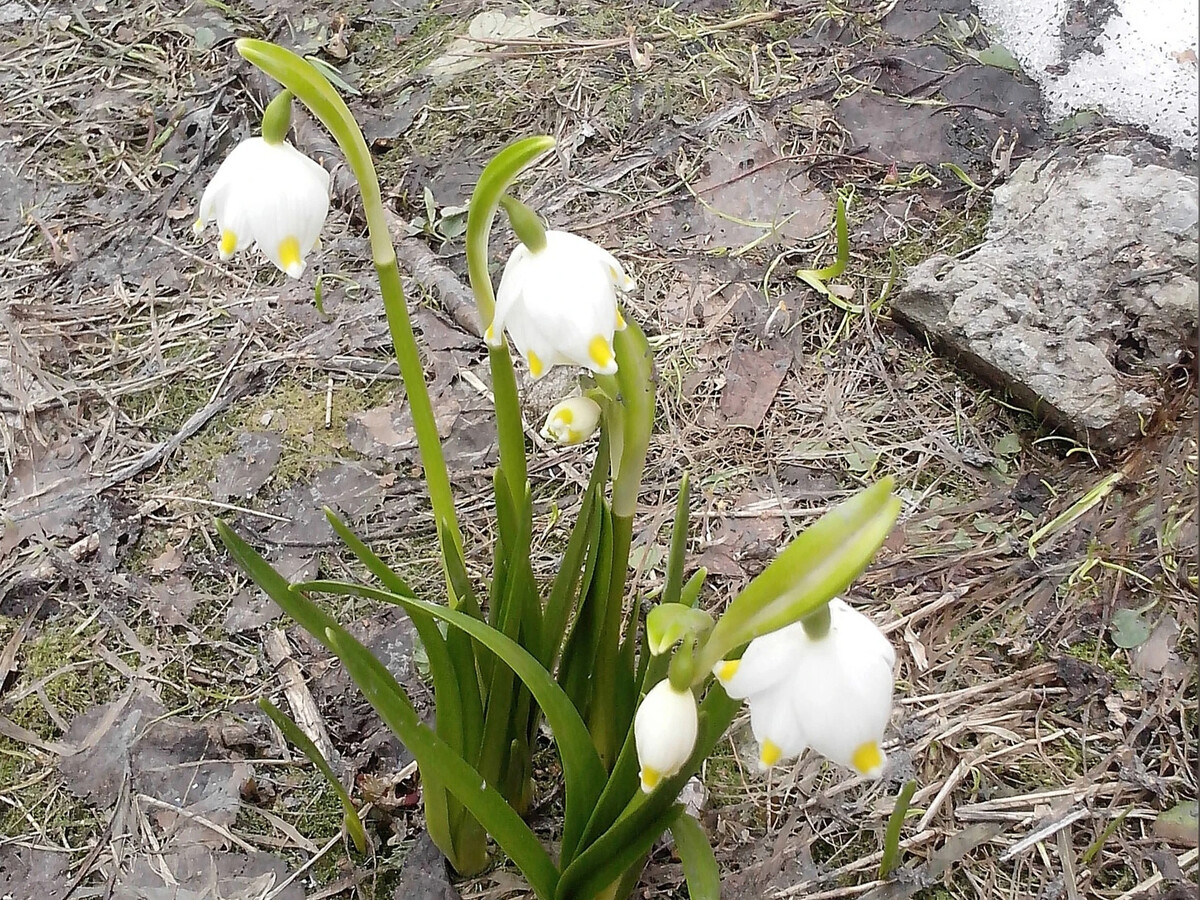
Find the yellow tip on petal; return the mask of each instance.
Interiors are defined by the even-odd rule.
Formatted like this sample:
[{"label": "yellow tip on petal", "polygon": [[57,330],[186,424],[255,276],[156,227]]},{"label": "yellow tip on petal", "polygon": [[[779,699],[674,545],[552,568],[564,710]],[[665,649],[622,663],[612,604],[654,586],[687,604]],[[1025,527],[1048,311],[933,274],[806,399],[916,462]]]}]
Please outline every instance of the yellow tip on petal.
[{"label": "yellow tip on petal", "polygon": [[496,339],[494,327],[494,322],[493,324],[489,324],[485,331],[484,338],[486,344],[494,347],[499,346],[499,342]]},{"label": "yellow tip on petal", "polygon": [[198,235],[202,233],[205,227],[205,223],[201,218],[197,218],[193,224],[193,230],[194,234]]},{"label": "yellow tip on petal", "polygon": [[647,767],[643,767],[640,772],[641,786],[644,793],[651,793],[662,780],[662,775],[657,770]]},{"label": "yellow tip on petal", "polygon": [[616,330],[623,331],[627,328],[627,323],[619,309],[616,314]]},{"label": "yellow tip on petal", "polygon": [[885,758],[877,743],[873,742],[868,742],[863,744],[854,751],[851,760],[852,766],[861,774],[867,777],[877,777],[883,770]]},{"label": "yellow tip on petal", "polygon": [[530,351],[527,355],[527,359],[530,371],[534,378],[539,378],[545,371],[545,366],[536,353]]},{"label": "yellow tip on petal", "polygon": [[720,682],[726,682],[732,679],[736,674],[740,666],[740,660],[728,660],[719,662],[714,668],[714,674]]},{"label": "yellow tip on petal", "polygon": [[765,767],[770,767],[775,765],[782,757],[782,749],[773,742],[768,739],[763,741],[760,748],[760,763]]},{"label": "yellow tip on petal", "polygon": [[599,372],[610,374],[615,371],[615,357],[610,343],[602,336],[598,335],[589,342],[588,349],[589,357]]},{"label": "yellow tip on petal", "polygon": [[567,428],[563,443],[567,445],[574,445],[582,442],[586,436],[583,432],[575,429]]},{"label": "yellow tip on petal", "polygon": [[564,405],[559,408],[555,414],[555,419],[560,423],[564,425],[569,425],[573,423],[574,419],[574,413],[569,406]]},{"label": "yellow tip on petal", "polygon": [[299,241],[294,237],[286,237],[280,244],[278,250],[279,259],[281,267],[289,276],[298,278],[304,271],[305,265],[300,252]]},{"label": "yellow tip on petal", "polygon": [[228,229],[222,231],[219,242],[219,251],[221,259],[225,260],[230,258],[236,250],[238,242],[235,233]]}]

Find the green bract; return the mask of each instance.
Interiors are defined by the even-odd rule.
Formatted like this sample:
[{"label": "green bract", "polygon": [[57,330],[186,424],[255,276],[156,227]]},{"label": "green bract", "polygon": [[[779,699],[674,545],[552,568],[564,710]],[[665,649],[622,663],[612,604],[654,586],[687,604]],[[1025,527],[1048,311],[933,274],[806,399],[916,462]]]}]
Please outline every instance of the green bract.
[{"label": "green bract", "polygon": [[[588,379],[585,389],[601,408],[600,436],[591,475],[555,577],[549,586],[538,581],[530,563],[533,520],[523,421],[512,360],[505,345],[488,348],[500,451],[493,484],[496,521],[489,565],[469,557],[459,523],[369,151],[346,105],[319,70],[287,50],[262,41],[242,40],[238,52],[293,93],[331,131],[358,178],[393,345],[409,401],[441,549],[445,597],[421,598],[333,513],[328,513],[336,533],[377,583],[320,581],[291,585],[225,523],[217,531],[234,558],[262,590],[337,657],[377,711],[418,760],[428,832],[458,872],[471,875],[486,866],[489,835],[523,873],[538,900],[624,900],[633,890],[651,847],[667,828],[673,832],[692,898],[706,900],[719,896],[717,864],[700,825],[685,814],[675,798],[727,730],[739,706],[710,677],[712,665],[753,638],[813,613],[862,571],[891,527],[900,508],[884,480],[828,513],[787,547],[731,604],[719,621],[695,607],[704,579],[703,569],[684,580],[690,499],[687,477],[681,479],[661,601],[642,622],[640,599],[626,597],[634,517],[655,417],[654,361],[646,335],[632,319],[612,340],[618,373]],[[409,615],[426,650],[436,707],[436,726],[424,725],[393,675],[312,598],[320,594],[352,595],[399,606]],[[484,169],[470,202],[466,231],[468,268],[482,324],[491,322],[495,297],[488,269],[488,238],[498,210],[503,205],[520,239],[534,249],[547,241],[536,213],[506,194],[523,170],[554,147],[550,137],[538,136],[512,142]],[[641,697],[668,676],[675,691],[692,691],[700,701],[696,742],[685,765],[647,794],[641,793],[632,723]],[[551,856],[522,817],[533,795],[532,758],[545,720],[561,763],[565,802],[557,856]],[[272,106],[265,128],[279,134],[288,100]],[[334,781],[321,755],[284,724],[284,729]],[[361,835],[347,793],[337,784],[357,843]],[[478,595],[470,573],[490,569],[485,591]],[[268,712],[283,725],[282,713],[268,705]],[[673,765],[688,751],[676,749]]]}]

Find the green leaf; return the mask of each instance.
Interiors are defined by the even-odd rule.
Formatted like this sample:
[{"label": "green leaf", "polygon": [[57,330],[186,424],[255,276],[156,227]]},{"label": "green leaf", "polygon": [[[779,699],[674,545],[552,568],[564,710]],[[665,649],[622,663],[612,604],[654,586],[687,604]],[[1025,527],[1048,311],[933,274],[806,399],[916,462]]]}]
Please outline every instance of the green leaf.
[{"label": "green leaf", "polygon": [[[611,561],[608,574],[608,587],[601,627],[595,638],[595,648],[591,670],[591,699],[587,719],[593,741],[606,768],[614,762],[628,726],[618,704],[622,695],[629,696],[621,688],[622,681],[628,681],[632,691],[632,659],[621,655],[623,596],[628,568],[628,557],[632,536],[632,517],[617,515],[614,510]],[[627,711],[632,715],[633,703]]]},{"label": "green leaf", "polygon": [[366,837],[358,812],[346,790],[319,749],[289,716],[285,714],[268,699],[264,697],[259,699],[258,705],[282,731],[285,737],[298,747],[304,754],[321,772],[336,792],[343,807],[345,825],[359,853],[365,854],[367,850]]},{"label": "green leaf", "polygon": [[[437,711],[436,723],[438,734],[466,759],[466,748],[475,746],[468,742],[464,726],[463,698],[458,675],[462,671],[473,671],[473,660],[468,652],[468,658],[463,665],[456,665],[446,640],[431,617],[423,613],[410,611],[409,616],[416,629],[428,661]],[[417,598],[411,588],[341,521],[334,511],[327,507],[324,514],[343,542],[390,593]],[[467,702],[472,716],[481,717],[476,679],[471,676],[464,686],[469,693],[474,688],[474,697]]]},{"label": "green leaf", "polygon": [[561,649],[569,617],[573,608],[587,555],[597,542],[600,530],[600,507],[602,500],[599,492],[606,476],[607,456],[602,435],[601,444],[587,490],[584,494],[579,515],[575,522],[565,551],[546,603],[544,615],[543,664],[548,670],[552,669]]},{"label": "green leaf", "polygon": [[467,570],[461,549],[454,538],[454,532],[447,522],[438,522],[438,534],[446,573],[452,588],[453,594],[451,606],[477,618],[481,616],[481,609]]},{"label": "green leaf", "polygon": [[340,519],[334,510],[329,507],[324,507],[325,516],[335,531],[346,546],[367,569],[374,576],[391,592],[416,598],[416,593],[404,580],[381,559]]},{"label": "green leaf", "polygon": [[686,812],[682,805],[677,805],[677,814],[670,827],[682,865],[690,900],[720,900],[720,872],[714,853],[702,826],[697,820]]},{"label": "green leaf", "polygon": [[893,481],[889,476],[825,513],[819,520],[795,538],[782,553],[733,600],[695,659],[697,681],[707,677],[713,666],[733,650],[759,636],[791,624],[844,591],[867,566],[893,526],[900,510],[900,501],[891,494]]},{"label": "green leaf", "polygon": [[[292,591],[288,582],[278,573],[249,545],[224,522],[217,520],[215,524],[219,536],[236,562],[269,597],[316,639],[336,655],[337,651],[329,638],[330,631],[338,627],[335,620],[300,593]],[[457,868],[461,869],[450,830],[447,794],[433,787],[431,778],[424,796],[427,826],[435,843]],[[397,694],[396,703],[411,706],[407,697],[393,680]],[[416,751],[404,741],[415,756]]]},{"label": "green leaf", "polygon": [[684,606],[694,607],[697,602],[707,574],[707,569],[701,566],[688,580],[684,585],[681,594],[680,601]]},{"label": "green leaf", "polygon": [[673,807],[679,792],[724,734],[740,706],[740,701],[730,699],[719,685],[714,683],[706,695],[700,710],[700,731],[696,746],[690,758],[677,775],[663,781],[652,794],[646,795],[636,788],[625,810],[611,827],[588,845],[562,872],[556,892],[556,900],[584,900],[595,896],[622,875],[639,858],[650,850],[657,839],[668,828],[675,813]]},{"label": "green leaf", "polygon": [[586,718],[592,691],[591,677],[608,594],[612,555],[612,516],[607,504],[602,501],[599,513],[600,532],[585,568],[582,599],[561,658],[558,680],[580,714]]},{"label": "green leaf", "polygon": [[663,654],[686,636],[707,635],[713,627],[714,623],[712,616],[703,610],[694,608],[678,603],[660,603],[651,610],[646,619],[646,625],[650,653],[656,656]]},{"label": "green leaf", "polygon": [[1021,450],[1021,443],[1019,435],[1013,432],[1007,432],[994,443],[993,452],[996,456],[1003,457],[1010,457],[1017,456]]},{"label": "green leaf", "polygon": [[[640,326],[630,319],[625,328],[614,335],[613,346],[619,367],[615,377],[620,400],[611,405],[619,407],[621,451],[613,472],[611,502],[614,517],[633,518],[653,425],[656,404],[653,353]],[[600,382],[605,376],[598,376]]]},{"label": "green leaf", "polygon": [[362,92],[347,81],[338,70],[317,56],[311,55],[304,57],[304,60],[312,65],[326,77],[330,83],[343,92],[355,96],[361,96]]},{"label": "green leaf", "polygon": [[897,796],[893,810],[888,819],[879,871],[879,879],[887,879],[899,863],[900,855],[899,843],[902,826],[917,785],[916,780],[910,780],[902,787]]},{"label": "green leaf", "polygon": [[[336,626],[329,629],[327,640],[361,690],[383,720],[397,735],[417,760],[422,772],[434,771],[440,784],[457,797],[519,868],[540,900],[549,900],[555,891],[558,874],[554,863],[529,828],[495,788],[484,781],[477,770],[459,756],[427,726],[420,721],[410,703],[402,702],[403,693],[389,672],[366,649],[343,630]],[[456,613],[468,622],[474,620]]]},{"label": "green leaf", "polygon": [[541,708],[552,731],[562,759],[566,787],[567,823],[577,819],[580,832],[607,778],[583,720],[565,693],[535,657],[513,640],[485,623],[457,611],[379,590],[342,582],[317,581],[295,586],[292,590],[309,590],[369,597],[400,605],[411,612],[414,608],[445,622],[469,635],[501,659],[528,688]]},{"label": "green leaf", "polygon": [[831,291],[826,283],[842,274],[849,262],[849,242],[844,200],[839,194],[836,200],[835,211],[835,230],[837,245],[835,263],[820,269],[802,269],[797,271],[797,277],[824,296],[835,305],[849,312],[862,313],[863,307],[847,303]]},{"label": "green leaf", "polygon": [[683,585],[683,576],[689,527],[690,476],[685,472],[680,481],[673,523],[666,575],[661,602],[665,604],[678,603]]},{"label": "green leaf", "polygon": [[1188,800],[1178,803],[1170,809],[1159,813],[1155,818],[1153,825],[1154,834],[1168,841],[1196,846],[1197,833],[1200,828],[1200,804],[1195,800]]},{"label": "green leaf", "polygon": [[1007,70],[1013,72],[1019,72],[1021,68],[1020,64],[1008,49],[999,44],[993,44],[981,50],[971,54],[980,65],[990,66]]},{"label": "green leaf", "polygon": [[1076,521],[1098,505],[1116,488],[1123,478],[1121,470],[1108,475],[1088,491],[1067,509],[1032,534],[1028,541],[1028,552],[1031,559],[1037,556],[1037,544],[1047,537],[1053,538],[1067,531]]}]

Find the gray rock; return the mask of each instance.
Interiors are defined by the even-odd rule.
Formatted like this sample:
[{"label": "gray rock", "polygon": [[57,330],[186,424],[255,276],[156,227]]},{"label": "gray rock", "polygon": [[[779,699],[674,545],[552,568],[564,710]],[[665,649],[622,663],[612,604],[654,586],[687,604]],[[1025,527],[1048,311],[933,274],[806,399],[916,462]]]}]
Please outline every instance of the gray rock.
[{"label": "gray rock", "polygon": [[393,895],[394,900],[460,900],[460,895],[450,881],[445,858],[425,830],[420,835],[405,859],[398,884]]},{"label": "gray rock", "polygon": [[1026,161],[994,195],[993,214],[984,243],[966,260],[935,256],[911,270],[893,302],[893,314],[905,325],[927,335],[933,345],[1008,391],[1035,413],[1095,449],[1112,451],[1133,442],[1160,402],[1157,370],[1179,360],[1182,349],[1195,345],[1199,296],[1196,278],[1198,211],[1197,177],[1152,164],[1138,165],[1124,156],[1098,154],[1084,160]]}]

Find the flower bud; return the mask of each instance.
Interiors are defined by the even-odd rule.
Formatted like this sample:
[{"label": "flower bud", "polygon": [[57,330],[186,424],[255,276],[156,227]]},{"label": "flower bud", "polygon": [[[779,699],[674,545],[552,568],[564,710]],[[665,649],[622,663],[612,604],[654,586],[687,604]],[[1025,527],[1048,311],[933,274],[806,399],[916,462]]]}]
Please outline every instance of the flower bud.
[{"label": "flower bud", "polygon": [[642,791],[651,793],[661,781],[678,773],[693,752],[698,734],[698,713],[695,698],[690,689],[679,691],[675,690],[668,679],[663,679],[647,693],[637,711],[634,722],[634,736],[639,763]]},{"label": "flower bud", "polygon": [[599,405],[588,397],[577,396],[565,399],[554,406],[550,411],[541,432],[542,437],[564,445],[573,445],[584,441],[594,433],[599,424],[601,413]]}]

